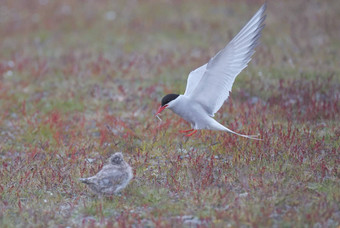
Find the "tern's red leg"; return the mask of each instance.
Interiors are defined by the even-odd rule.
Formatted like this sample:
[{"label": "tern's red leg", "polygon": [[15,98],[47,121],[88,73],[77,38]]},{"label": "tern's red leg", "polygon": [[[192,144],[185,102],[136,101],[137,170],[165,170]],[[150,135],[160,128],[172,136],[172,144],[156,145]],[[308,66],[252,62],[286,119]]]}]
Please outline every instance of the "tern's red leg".
[{"label": "tern's red leg", "polygon": [[190,129],[188,130],[181,130],[178,132],[183,133],[187,133],[193,131],[195,129]]},{"label": "tern's red leg", "polygon": [[191,136],[197,132],[197,130],[195,130],[191,133],[186,135],[187,137]]}]

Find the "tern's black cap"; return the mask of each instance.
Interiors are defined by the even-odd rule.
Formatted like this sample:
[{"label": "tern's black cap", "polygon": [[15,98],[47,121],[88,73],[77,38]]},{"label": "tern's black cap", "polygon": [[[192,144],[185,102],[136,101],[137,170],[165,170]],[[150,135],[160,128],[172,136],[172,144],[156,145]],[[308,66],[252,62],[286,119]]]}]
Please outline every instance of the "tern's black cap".
[{"label": "tern's black cap", "polygon": [[161,102],[161,106],[163,106],[167,104],[171,101],[176,99],[179,95],[180,94],[169,94],[163,97]]}]

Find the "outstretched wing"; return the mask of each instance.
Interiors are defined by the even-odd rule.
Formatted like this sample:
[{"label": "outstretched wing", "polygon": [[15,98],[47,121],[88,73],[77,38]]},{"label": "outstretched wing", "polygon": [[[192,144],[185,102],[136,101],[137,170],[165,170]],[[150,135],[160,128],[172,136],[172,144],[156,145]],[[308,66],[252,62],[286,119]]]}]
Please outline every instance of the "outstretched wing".
[{"label": "outstretched wing", "polygon": [[[188,82],[185,94],[197,101],[205,108],[209,115],[213,116],[220,108],[228,97],[235,79],[240,72],[245,68],[251,59],[251,57],[255,51],[254,50],[258,43],[264,24],[265,17],[264,13],[267,5],[265,3],[243,28],[229,43],[226,47],[217,53],[207,64],[202,66],[189,74]],[[204,72],[202,71],[206,68]]]},{"label": "outstretched wing", "polygon": [[198,68],[193,71],[191,71],[188,77],[187,82],[186,89],[184,95],[189,97],[193,90],[194,90],[201,79],[206,70],[207,64],[204,64],[204,65]]}]

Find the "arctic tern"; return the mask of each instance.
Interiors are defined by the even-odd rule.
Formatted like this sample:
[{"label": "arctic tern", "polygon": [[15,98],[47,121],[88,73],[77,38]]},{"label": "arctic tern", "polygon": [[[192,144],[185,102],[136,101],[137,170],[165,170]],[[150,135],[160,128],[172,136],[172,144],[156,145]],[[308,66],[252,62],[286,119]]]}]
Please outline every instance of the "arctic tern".
[{"label": "arctic tern", "polygon": [[180,132],[185,133],[192,132],[185,136],[191,136],[200,129],[204,129],[224,131],[248,138],[253,139],[259,139],[253,135],[245,135],[237,133],[227,128],[218,122],[213,118],[215,113],[219,110],[228,97],[235,79],[240,72],[247,66],[254,52],[254,48],[258,45],[262,30],[264,26],[266,4],[264,4],[250,20],[230,42],[204,65],[191,72],[188,77],[185,93],[183,95],[175,94],[169,94],[163,97],[161,101],[161,105],[156,114],[157,117],[164,109],[169,109],[191,124],[192,129]]}]

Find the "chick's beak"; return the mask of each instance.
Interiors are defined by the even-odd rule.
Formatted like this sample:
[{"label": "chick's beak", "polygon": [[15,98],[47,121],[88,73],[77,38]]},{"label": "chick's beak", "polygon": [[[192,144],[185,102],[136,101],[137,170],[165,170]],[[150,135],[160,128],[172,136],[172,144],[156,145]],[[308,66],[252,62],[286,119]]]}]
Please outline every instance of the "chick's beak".
[{"label": "chick's beak", "polygon": [[160,106],[156,114],[157,115],[161,113],[162,111],[168,107],[168,105],[163,105],[165,106]]}]

